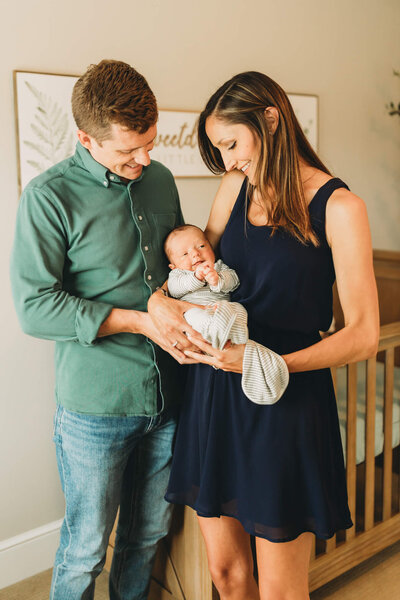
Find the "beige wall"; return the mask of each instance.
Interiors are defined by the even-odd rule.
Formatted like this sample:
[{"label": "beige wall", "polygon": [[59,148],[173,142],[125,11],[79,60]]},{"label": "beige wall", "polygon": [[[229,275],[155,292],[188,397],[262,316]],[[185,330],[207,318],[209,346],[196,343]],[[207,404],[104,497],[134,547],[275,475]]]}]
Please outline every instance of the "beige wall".
[{"label": "beige wall", "polygon": [[[353,191],[365,199],[369,211],[375,248],[399,249],[400,119],[386,115],[385,102],[400,100],[400,81],[392,76],[392,68],[400,68],[400,5],[397,0],[287,0],[281,3],[264,0],[203,0],[195,4],[184,0],[113,0],[71,0],[63,4],[50,0],[8,2],[3,15],[0,73],[1,88],[0,111],[2,139],[0,161],[3,203],[0,221],[0,251],[2,336],[0,361],[1,447],[0,541],[62,517],[63,507],[51,439],[53,400],[52,344],[26,337],[20,331],[13,311],[8,280],[8,263],[16,210],[18,202],[12,80],[12,69],[79,74],[91,63],[105,57],[126,60],[144,73],[164,108],[200,109],[212,91],[234,73],[250,69],[265,71],[290,92],[318,94],[320,101],[320,154],[331,169],[349,183]],[[210,179],[177,181],[187,221],[204,225],[217,183]]]}]

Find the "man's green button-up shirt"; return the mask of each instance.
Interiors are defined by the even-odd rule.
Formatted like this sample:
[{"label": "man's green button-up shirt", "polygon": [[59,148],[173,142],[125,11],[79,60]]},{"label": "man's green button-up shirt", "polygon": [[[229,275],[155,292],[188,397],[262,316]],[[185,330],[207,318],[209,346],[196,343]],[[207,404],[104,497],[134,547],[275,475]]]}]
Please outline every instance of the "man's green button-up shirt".
[{"label": "man's green button-up shirt", "polygon": [[166,405],[177,401],[179,393],[178,363],[142,335],[123,333],[96,339],[98,329],[114,307],[146,311],[149,296],[168,277],[168,264],[163,252],[163,242],[169,231],[183,222],[176,185],[169,170],[156,161],[144,168],[141,177],[126,184],[93,159],[89,152],[78,143],[75,155],[53,167],[30,182],[23,192],[18,212],[11,266],[12,289],[18,316],[25,332],[39,338],[55,340],[56,400],[69,410],[92,414],[127,415],[155,415],[161,408],[157,395],[158,383],[161,388],[161,397]]}]

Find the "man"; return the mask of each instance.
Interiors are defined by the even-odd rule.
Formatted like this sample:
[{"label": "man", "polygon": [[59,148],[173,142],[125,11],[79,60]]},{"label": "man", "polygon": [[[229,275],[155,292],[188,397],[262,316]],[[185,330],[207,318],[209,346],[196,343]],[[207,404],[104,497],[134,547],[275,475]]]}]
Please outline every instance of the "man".
[{"label": "man", "polygon": [[158,347],[163,347],[180,362],[184,362],[184,321],[175,305],[172,321],[180,324],[179,345],[163,338],[146,312],[148,298],[167,279],[168,267],[163,252],[163,241],[171,229],[183,223],[177,190],[171,172],[149,157],[156,135],[157,107],[155,98],[144,77],[124,62],[104,61],[91,66],[75,85],[71,100],[79,138],[74,156],[58,164],[30,182],[23,192],[18,214],[11,268],[14,300],[23,331],[39,338],[55,340],[56,392],[55,441],[59,471],[66,502],[66,511],[53,572],[50,600],[93,599],[95,578],[103,568],[108,540],[119,505],[120,513],[110,580],[111,600],[137,600],[146,599],[157,542],[168,532],[170,508],[163,498],[167,483],[179,388],[177,374],[178,362]]}]

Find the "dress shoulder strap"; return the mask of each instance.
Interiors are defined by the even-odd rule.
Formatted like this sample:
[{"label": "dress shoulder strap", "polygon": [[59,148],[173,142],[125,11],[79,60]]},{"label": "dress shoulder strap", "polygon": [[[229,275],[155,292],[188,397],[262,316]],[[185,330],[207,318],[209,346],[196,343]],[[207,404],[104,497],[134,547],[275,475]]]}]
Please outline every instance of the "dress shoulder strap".
[{"label": "dress shoulder strap", "polygon": [[340,178],[332,178],[319,188],[309,205],[309,211],[312,223],[316,230],[325,237],[325,228],[326,206],[328,201],[332,194],[336,189],[345,188],[349,190],[349,187]]},{"label": "dress shoulder strap", "polygon": [[245,218],[245,206],[247,183],[247,177],[243,182],[240,189],[234,205],[233,206],[232,210],[227,223],[225,229],[226,230],[231,226],[233,222],[236,222],[236,218],[240,218],[243,222],[243,218]]},{"label": "dress shoulder strap", "polygon": [[231,216],[233,218],[239,213],[243,212],[243,210],[245,206],[246,192],[247,186],[247,179],[246,177],[243,181],[234,205],[232,209]]}]

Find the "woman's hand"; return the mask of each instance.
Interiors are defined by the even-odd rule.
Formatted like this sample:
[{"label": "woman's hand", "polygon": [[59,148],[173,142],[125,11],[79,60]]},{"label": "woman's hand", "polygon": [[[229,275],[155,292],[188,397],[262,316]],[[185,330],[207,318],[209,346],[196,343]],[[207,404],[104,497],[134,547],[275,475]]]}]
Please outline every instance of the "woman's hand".
[{"label": "woman's hand", "polygon": [[198,362],[210,365],[222,370],[237,373],[242,373],[245,344],[235,345],[228,341],[223,350],[216,349],[210,344],[206,342],[196,332],[196,336],[189,336],[189,340],[201,350],[204,354],[190,350],[185,350],[184,352],[187,357],[191,358],[194,362]]},{"label": "woman's hand", "polygon": [[[185,350],[197,350],[189,340],[185,332],[194,336],[199,335],[186,321],[183,316],[188,309],[198,306],[184,301],[177,300],[164,296],[159,292],[155,292],[150,298],[148,302],[148,314],[150,315],[157,337],[162,340],[162,344],[155,340],[162,348],[166,350],[180,362],[186,364],[194,362],[188,359],[183,352]],[[150,334],[149,337],[153,338]]]}]

